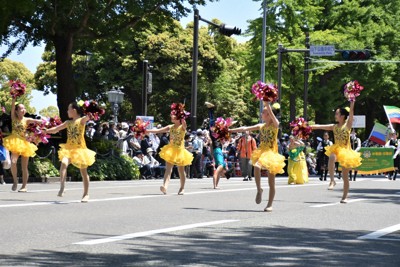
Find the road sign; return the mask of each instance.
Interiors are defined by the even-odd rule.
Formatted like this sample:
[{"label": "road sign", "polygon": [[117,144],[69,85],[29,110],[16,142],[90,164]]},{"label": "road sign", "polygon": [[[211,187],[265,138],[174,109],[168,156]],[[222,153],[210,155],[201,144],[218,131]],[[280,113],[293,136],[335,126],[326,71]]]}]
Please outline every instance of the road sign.
[{"label": "road sign", "polygon": [[310,56],[334,56],[335,54],[335,47],[332,45],[326,45],[324,46],[310,46]]}]

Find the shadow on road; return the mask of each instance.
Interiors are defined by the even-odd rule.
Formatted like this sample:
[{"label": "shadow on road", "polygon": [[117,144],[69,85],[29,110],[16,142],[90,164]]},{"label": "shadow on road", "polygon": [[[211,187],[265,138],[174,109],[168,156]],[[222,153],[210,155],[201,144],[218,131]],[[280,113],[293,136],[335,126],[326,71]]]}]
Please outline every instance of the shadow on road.
[{"label": "shadow on road", "polygon": [[[70,252],[43,250],[38,249],[26,254],[14,256],[6,255],[0,255],[0,266],[7,266],[166,266],[180,266],[184,265],[207,266],[337,266],[400,266],[399,241],[356,240],[366,232],[358,232],[331,230],[299,229],[276,227],[248,227],[248,228],[216,227],[205,233],[196,231],[162,234],[145,238],[126,240],[111,244],[90,246],[72,245],[65,248],[77,252]],[[112,249],[119,249],[114,253]]]}]

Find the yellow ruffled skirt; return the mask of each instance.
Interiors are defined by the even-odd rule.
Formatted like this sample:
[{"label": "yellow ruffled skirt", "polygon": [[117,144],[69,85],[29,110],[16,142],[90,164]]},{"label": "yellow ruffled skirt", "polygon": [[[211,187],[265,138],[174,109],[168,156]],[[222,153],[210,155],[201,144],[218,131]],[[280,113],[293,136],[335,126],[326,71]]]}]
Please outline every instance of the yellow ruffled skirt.
[{"label": "yellow ruffled skirt", "polygon": [[37,150],[37,146],[29,142],[25,139],[13,134],[11,134],[3,139],[3,145],[6,149],[12,153],[17,154],[24,157],[31,157],[35,156]]},{"label": "yellow ruffled skirt", "polygon": [[191,165],[193,159],[193,155],[187,150],[183,147],[179,147],[172,144],[167,144],[161,148],[159,155],[163,159],[167,162],[174,165],[179,166],[186,166]]},{"label": "yellow ruffled skirt", "polygon": [[301,184],[308,183],[308,171],[307,164],[305,160],[305,157],[303,152],[301,152],[298,157],[294,160],[293,161],[290,157],[288,160],[288,176],[289,174],[288,180],[288,184],[294,183],[297,184]]},{"label": "yellow ruffled skirt", "polygon": [[266,169],[269,173],[274,174],[280,174],[284,173],[285,161],[285,157],[276,152],[269,150],[259,148],[252,152],[251,161],[254,167],[257,164],[261,166],[262,169]]},{"label": "yellow ruffled skirt", "polygon": [[343,167],[341,168],[352,169],[359,167],[361,164],[362,159],[361,158],[361,153],[355,151],[351,149],[334,144],[335,145],[325,147],[326,151],[325,154],[329,157],[332,153],[336,155],[337,161]]},{"label": "yellow ruffled skirt", "polygon": [[96,153],[95,152],[91,150],[86,148],[82,148],[65,144],[60,144],[60,149],[58,152],[59,160],[61,161],[65,158],[66,158],[70,159],[70,163],[76,167],[80,169],[87,168],[87,167],[92,165],[95,161],[95,157]]}]

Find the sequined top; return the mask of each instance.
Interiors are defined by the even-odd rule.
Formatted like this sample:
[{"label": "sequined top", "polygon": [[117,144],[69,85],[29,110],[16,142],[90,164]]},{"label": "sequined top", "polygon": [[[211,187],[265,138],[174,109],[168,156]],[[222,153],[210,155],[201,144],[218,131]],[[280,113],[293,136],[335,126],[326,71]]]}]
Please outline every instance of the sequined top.
[{"label": "sequined top", "polygon": [[75,121],[71,120],[67,122],[67,145],[82,148],[86,148],[85,137],[84,139],[85,129],[85,125],[81,125],[81,118],[80,118],[76,120]]},{"label": "sequined top", "polygon": [[178,147],[184,147],[184,138],[186,131],[182,128],[182,124],[178,127],[174,127],[174,125],[172,125],[170,129],[170,143]]},{"label": "sequined top", "polygon": [[272,124],[267,127],[268,126],[264,123],[260,130],[260,147],[263,149],[274,150],[272,151],[277,152],[278,150],[277,142],[278,128],[274,128]]},{"label": "sequined top", "polygon": [[340,128],[337,124],[335,125],[334,126],[333,131],[334,135],[335,143],[336,144],[342,147],[349,148],[350,148],[350,135],[351,129],[347,129],[346,124],[345,124],[341,127]]},{"label": "sequined top", "polygon": [[25,138],[26,136],[26,131],[27,125],[25,116],[24,118],[23,116],[22,120],[14,119],[12,121],[12,134],[14,134],[22,138]]}]

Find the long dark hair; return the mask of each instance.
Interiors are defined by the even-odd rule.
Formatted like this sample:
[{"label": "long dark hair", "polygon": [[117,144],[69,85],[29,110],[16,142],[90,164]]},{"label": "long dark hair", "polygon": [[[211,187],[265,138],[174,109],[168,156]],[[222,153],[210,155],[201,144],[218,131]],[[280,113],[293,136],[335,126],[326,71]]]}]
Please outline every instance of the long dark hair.
[{"label": "long dark hair", "polygon": [[345,116],[345,120],[347,119],[349,115],[349,111],[345,108],[340,108],[336,109],[339,110],[340,114],[340,115]]},{"label": "long dark hair", "polygon": [[77,110],[77,112],[81,117],[83,114],[83,110],[81,106],[79,106],[77,102],[74,102],[70,103],[71,107],[76,110]]}]

